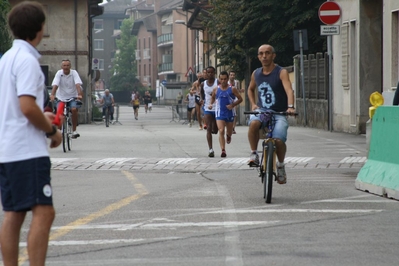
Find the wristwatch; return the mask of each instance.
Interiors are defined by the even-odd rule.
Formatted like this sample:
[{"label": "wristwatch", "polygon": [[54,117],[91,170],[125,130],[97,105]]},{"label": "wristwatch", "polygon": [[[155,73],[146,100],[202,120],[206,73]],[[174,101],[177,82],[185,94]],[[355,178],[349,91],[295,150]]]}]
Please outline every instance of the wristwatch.
[{"label": "wristwatch", "polygon": [[289,104],[288,107],[289,108],[295,109],[295,108],[293,104]]},{"label": "wristwatch", "polygon": [[58,129],[55,125],[52,125],[52,132],[48,133],[46,133],[46,137],[48,138],[56,134]]}]

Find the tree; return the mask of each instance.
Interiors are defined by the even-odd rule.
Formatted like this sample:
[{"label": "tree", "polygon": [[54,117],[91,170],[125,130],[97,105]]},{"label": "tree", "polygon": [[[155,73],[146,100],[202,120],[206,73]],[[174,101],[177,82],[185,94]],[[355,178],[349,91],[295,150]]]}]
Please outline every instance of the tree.
[{"label": "tree", "polygon": [[[293,61],[292,57],[298,53],[294,51],[293,34],[293,30],[298,29],[307,29],[308,33],[309,53],[321,52],[325,50],[325,40],[319,36],[320,28],[320,22],[318,18],[318,8],[326,0],[233,0],[229,1],[221,0],[212,0],[213,9],[209,10],[209,15],[204,17],[205,25],[209,32],[218,38],[209,41],[218,51],[217,57],[219,61],[219,65],[226,65],[235,70],[239,79],[242,79],[247,72],[260,65],[257,59],[257,48],[261,45],[267,43],[272,45],[275,49],[277,54],[276,61],[279,65],[285,66],[292,65]],[[251,58],[252,64],[250,68],[248,62]]]},{"label": "tree", "polygon": [[7,14],[10,10],[10,6],[9,1],[5,0],[0,0],[0,54],[4,53],[5,52],[11,47],[12,41],[7,25]]},{"label": "tree", "polygon": [[121,27],[121,31],[120,38],[116,40],[117,47],[119,51],[116,55],[114,63],[112,70],[113,75],[110,80],[112,90],[117,91],[131,91],[135,89],[139,86],[139,81],[136,77],[137,73],[137,66],[135,57],[136,41],[136,36],[131,35],[131,29],[134,21],[131,19],[125,19],[122,23]]}]

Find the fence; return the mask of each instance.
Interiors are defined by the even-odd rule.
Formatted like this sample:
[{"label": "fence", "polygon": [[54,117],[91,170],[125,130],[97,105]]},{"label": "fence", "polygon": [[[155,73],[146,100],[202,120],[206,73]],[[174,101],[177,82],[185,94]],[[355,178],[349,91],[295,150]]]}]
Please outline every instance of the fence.
[{"label": "fence", "polygon": [[[328,62],[328,57],[327,53],[316,53],[316,55],[312,54],[304,57],[304,73],[305,95],[303,95],[300,66],[300,56],[298,55],[294,57],[295,76],[295,84],[296,106],[297,111],[301,114],[304,114],[304,97],[306,102],[307,122],[307,126],[328,130],[328,91],[329,85]],[[305,119],[304,115],[299,115],[297,122],[298,125],[304,124]]]}]

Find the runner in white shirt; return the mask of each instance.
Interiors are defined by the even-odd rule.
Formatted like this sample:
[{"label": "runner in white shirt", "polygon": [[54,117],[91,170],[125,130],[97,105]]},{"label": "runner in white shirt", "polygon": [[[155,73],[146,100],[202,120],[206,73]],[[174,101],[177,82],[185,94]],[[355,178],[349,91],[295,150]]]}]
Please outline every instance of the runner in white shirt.
[{"label": "runner in white shirt", "polygon": [[214,67],[210,66],[206,68],[207,75],[207,79],[200,85],[201,95],[202,99],[204,99],[204,116],[207,127],[207,136],[206,134],[209,150],[208,157],[214,157],[214,153],[212,139],[212,134],[218,134],[218,129],[216,124],[215,113],[215,103],[213,104],[213,108],[209,108],[213,91],[218,85],[218,81],[215,77],[215,73],[216,71]]},{"label": "runner in white shirt", "polygon": [[190,91],[186,96],[185,101],[187,104],[187,116],[189,123],[189,127],[192,127],[194,118],[195,110],[195,104],[196,106],[195,99],[195,95],[190,89]]}]

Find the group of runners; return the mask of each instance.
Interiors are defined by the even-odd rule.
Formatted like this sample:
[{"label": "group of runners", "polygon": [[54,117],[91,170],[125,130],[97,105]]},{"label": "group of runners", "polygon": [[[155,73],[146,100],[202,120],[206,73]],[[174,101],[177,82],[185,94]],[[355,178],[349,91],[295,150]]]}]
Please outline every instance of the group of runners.
[{"label": "group of runners", "polygon": [[193,84],[192,88],[186,96],[187,110],[189,125],[191,128],[194,118],[194,114],[196,114],[196,118],[199,124],[199,130],[206,129],[206,137],[209,149],[208,154],[209,157],[214,157],[215,153],[213,146],[212,134],[219,134],[219,142],[221,150],[221,157],[226,157],[226,144],[231,143],[232,138],[232,134],[235,134],[236,113],[236,108],[242,101],[242,97],[239,88],[239,83],[235,78],[235,71],[228,72],[222,71],[216,79],[216,71],[214,67],[210,66],[197,74],[198,79]]}]

